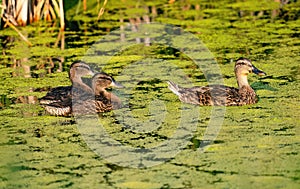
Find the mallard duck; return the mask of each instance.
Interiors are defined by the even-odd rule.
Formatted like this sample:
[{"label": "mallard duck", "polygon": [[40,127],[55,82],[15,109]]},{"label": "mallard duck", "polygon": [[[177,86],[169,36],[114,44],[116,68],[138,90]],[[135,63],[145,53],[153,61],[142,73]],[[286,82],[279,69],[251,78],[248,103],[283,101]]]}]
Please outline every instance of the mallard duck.
[{"label": "mallard duck", "polygon": [[266,75],[266,73],[258,69],[253,65],[249,59],[243,58],[239,58],[236,62],[234,70],[239,88],[230,87],[221,85],[212,85],[200,87],[183,88],[171,81],[168,81],[168,87],[171,91],[177,95],[182,102],[187,103],[198,105],[213,105],[238,106],[253,104],[258,101],[257,96],[255,92],[251,87],[248,82],[247,77],[249,73],[254,73],[261,76]]},{"label": "mallard duck", "polygon": [[94,75],[92,79],[92,86],[94,93],[93,95],[89,94],[84,94],[73,99],[73,114],[75,115],[88,114],[100,113],[110,111],[114,109],[117,109],[121,107],[121,101],[117,96],[112,93],[107,91],[106,89],[110,87],[123,88],[123,86],[115,81],[114,78],[103,72]]},{"label": "mallard duck", "polygon": [[[72,96],[77,95],[81,93],[93,93],[93,92],[92,88],[87,85],[87,84],[83,82],[81,77],[89,75],[94,75],[93,71],[91,69],[86,63],[82,62],[76,62],[72,64],[71,64],[69,72],[69,78],[72,82],[72,86],[67,86],[57,87],[50,90],[45,96],[40,99],[40,103],[50,115],[62,116],[66,116],[70,114],[71,113],[72,97]],[[76,88],[78,90],[73,90],[73,92],[72,93],[72,88]],[[78,91],[75,94],[74,91]]]}]

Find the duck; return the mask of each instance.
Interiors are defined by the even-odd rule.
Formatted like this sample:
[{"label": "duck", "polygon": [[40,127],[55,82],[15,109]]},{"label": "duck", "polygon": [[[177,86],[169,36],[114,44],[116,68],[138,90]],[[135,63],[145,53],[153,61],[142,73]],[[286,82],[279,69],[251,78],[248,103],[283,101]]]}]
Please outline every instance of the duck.
[{"label": "duck", "polygon": [[91,93],[92,95],[93,91],[92,88],[87,84],[82,81],[82,77],[90,75],[93,76],[94,74],[93,70],[86,63],[81,61],[78,61],[71,64],[70,69],[68,73],[72,84],[71,86],[64,86],[53,88],[43,97],[39,99],[40,103],[41,106],[44,107],[45,111],[51,115],[60,116],[67,116],[71,114],[72,98],[72,96],[80,95],[82,93]]},{"label": "duck", "polygon": [[263,77],[266,73],[262,71],[255,67],[249,59],[245,58],[239,58],[236,62],[234,68],[235,75],[237,80],[238,88],[231,87],[222,85],[218,85],[198,86],[190,88],[184,88],[171,81],[167,81],[169,89],[175,94],[179,97],[180,101],[185,103],[203,106],[240,106],[254,104],[258,102],[258,98],[255,92],[251,87],[248,82],[247,77],[249,73],[253,73]]},{"label": "duck", "polygon": [[108,91],[107,92],[107,88],[113,87],[118,88],[124,88],[124,86],[119,83],[115,81],[113,77],[109,75],[104,72],[100,72],[95,74],[92,79],[92,88],[94,92],[94,94],[93,95],[89,94],[84,94],[80,96],[73,99],[73,115],[80,115],[91,114],[107,112],[112,110],[121,108],[122,106],[121,100],[114,94]]}]

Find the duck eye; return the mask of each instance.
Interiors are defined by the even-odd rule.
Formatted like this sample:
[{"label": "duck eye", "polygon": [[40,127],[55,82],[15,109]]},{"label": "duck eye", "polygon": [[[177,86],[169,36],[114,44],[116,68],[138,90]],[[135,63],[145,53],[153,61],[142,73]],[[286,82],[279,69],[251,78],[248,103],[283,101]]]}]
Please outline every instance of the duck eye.
[{"label": "duck eye", "polygon": [[100,80],[104,80],[111,81],[111,79],[107,77],[100,76],[96,79]]},{"label": "duck eye", "polygon": [[243,66],[244,64],[244,66],[249,64],[245,63],[247,62],[241,61],[235,65]]},{"label": "duck eye", "polygon": [[85,66],[80,66],[83,68],[87,70],[90,70],[90,68]]}]

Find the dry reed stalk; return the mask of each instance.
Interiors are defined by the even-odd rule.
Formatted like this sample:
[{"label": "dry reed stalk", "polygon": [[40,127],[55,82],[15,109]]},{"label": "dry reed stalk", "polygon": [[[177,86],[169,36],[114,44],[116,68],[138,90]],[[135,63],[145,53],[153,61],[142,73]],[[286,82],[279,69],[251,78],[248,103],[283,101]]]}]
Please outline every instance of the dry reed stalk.
[{"label": "dry reed stalk", "polygon": [[61,30],[65,31],[64,30],[65,26],[64,15],[63,4],[63,0],[59,0],[59,10],[60,22],[60,26]]},{"label": "dry reed stalk", "polygon": [[[104,14],[106,3],[107,5],[107,0],[104,0],[103,6],[101,7],[98,14],[97,21],[101,18],[100,17]],[[100,0],[99,3],[100,5]]]},{"label": "dry reed stalk", "polygon": [[9,22],[6,22],[7,25],[16,31],[25,42],[30,46],[32,46],[32,44],[19,30],[12,24],[8,21]]}]

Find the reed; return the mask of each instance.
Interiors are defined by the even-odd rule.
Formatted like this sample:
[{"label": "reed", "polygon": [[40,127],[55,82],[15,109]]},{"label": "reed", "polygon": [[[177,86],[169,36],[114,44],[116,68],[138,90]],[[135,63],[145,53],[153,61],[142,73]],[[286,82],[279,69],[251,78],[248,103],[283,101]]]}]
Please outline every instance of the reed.
[{"label": "reed", "polygon": [[16,26],[24,26],[31,23],[41,21],[39,20],[52,21],[58,18],[60,19],[60,31],[64,31],[65,26],[64,15],[63,4],[63,0],[3,0],[1,7],[0,5],[1,11],[1,18],[4,23],[4,27],[9,27],[16,31],[25,42],[30,46],[32,45],[26,37],[18,30]]},{"label": "reed", "polygon": [[63,22],[64,17],[63,4],[62,0],[31,0],[33,1],[27,0],[3,0],[1,8],[2,8],[1,18],[5,21],[5,23],[9,16],[9,18],[14,20],[16,21],[11,23],[16,26],[15,22],[18,25],[24,26],[28,24],[42,20],[51,21],[55,20],[58,16],[60,18],[60,22],[62,22],[61,26],[64,26],[64,20]]}]

